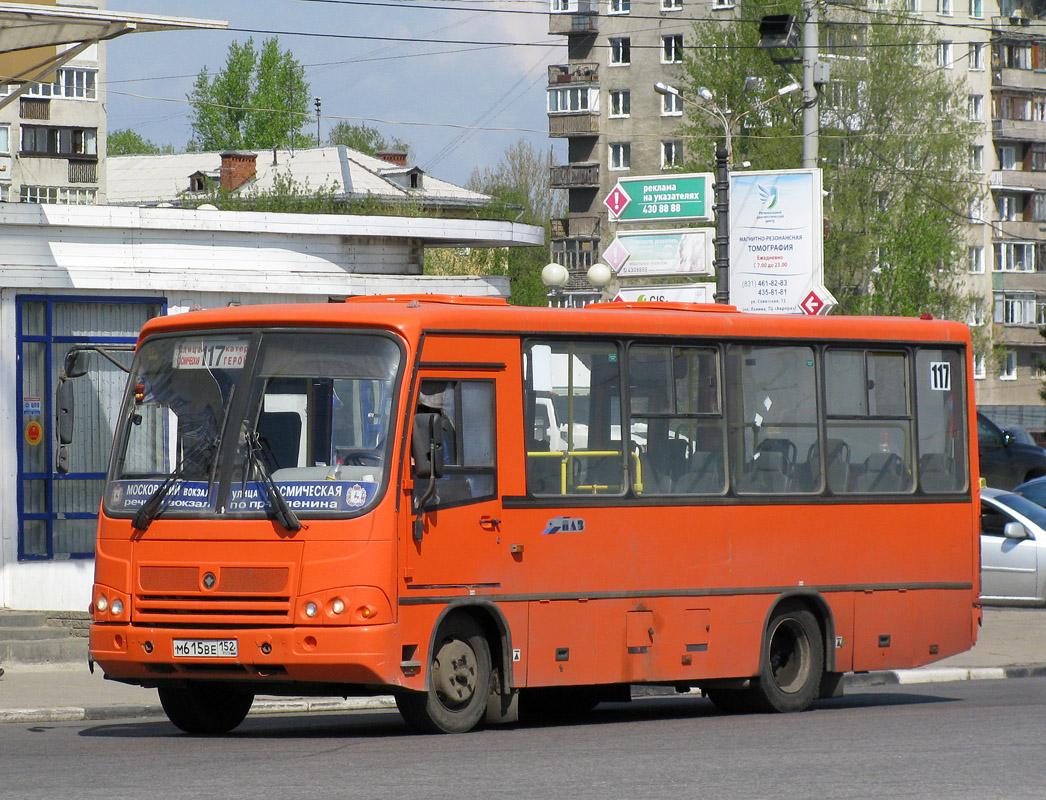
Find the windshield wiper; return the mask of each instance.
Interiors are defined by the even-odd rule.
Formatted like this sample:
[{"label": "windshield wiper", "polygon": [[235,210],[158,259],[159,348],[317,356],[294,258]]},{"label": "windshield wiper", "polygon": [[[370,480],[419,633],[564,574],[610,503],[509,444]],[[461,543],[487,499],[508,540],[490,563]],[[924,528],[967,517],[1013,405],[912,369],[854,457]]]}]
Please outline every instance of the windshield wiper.
[{"label": "windshield wiper", "polygon": [[[274,515],[279,523],[287,530],[293,534],[300,530],[303,526],[293,509],[289,505],[286,500],[261,454],[262,445],[259,433],[255,430],[250,430],[249,426],[245,424],[244,438],[248,471],[253,467],[254,471],[259,475],[264,486]],[[243,482],[246,483],[246,471]]]},{"label": "windshield wiper", "polygon": [[136,513],[132,523],[134,528],[139,535],[147,530],[151,523],[160,513],[164,507],[166,499],[174,485],[181,480],[190,468],[197,468],[208,463],[211,459],[207,458],[207,454],[212,452],[217,448],[217,443],[213,441],[203,441],[190,451],[184,454],[181,463],[157,488],[146,500]]}]

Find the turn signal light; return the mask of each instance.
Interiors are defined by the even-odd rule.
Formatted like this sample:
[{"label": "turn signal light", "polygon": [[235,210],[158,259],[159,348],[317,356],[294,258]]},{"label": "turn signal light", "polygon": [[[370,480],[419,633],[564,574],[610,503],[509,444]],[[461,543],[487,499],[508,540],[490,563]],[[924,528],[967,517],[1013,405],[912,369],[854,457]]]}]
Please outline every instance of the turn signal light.
[{"label": "turn signal light", "polygon": [[356,612],[364,619],[370,619],[374,617],[377,613],[377,609],[372,606],[368,605],[364,605],[359,608]]}]

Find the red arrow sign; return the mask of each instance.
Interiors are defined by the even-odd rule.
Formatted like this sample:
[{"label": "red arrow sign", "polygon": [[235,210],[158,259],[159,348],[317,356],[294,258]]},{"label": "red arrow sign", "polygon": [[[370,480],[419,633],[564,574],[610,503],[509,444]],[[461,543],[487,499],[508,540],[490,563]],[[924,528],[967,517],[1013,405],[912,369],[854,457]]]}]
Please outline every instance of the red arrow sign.
[{"label": "red arrow sign", "polygon": [[812,290],[800,304],[800,306],[807,315],[817,315],[826,303]]},{"label": "red arrow sign", "polygon": [[631,202],[631,198],[622,188],[618,183],[608,195],[604,201],[604,203],[614,216],[618,217]]}]

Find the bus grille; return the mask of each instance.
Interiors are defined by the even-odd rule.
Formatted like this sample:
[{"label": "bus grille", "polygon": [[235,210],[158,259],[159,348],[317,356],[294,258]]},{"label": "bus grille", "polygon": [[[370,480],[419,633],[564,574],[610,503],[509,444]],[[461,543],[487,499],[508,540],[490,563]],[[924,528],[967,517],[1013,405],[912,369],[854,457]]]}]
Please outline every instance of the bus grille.
[{"label": "bus grille", "polygon": [[291,617],[291,600],[288,590],[290,571],[289,567],[223,567],[209,571],[216,574],[216,583],[208,590],[202,579],[207,570],[196,566],[143,566],[139,568],[138,590],[134,603],[134,620],[140,623],[173,624],[226,624],[230,623],[257,624],[288,623]]}]

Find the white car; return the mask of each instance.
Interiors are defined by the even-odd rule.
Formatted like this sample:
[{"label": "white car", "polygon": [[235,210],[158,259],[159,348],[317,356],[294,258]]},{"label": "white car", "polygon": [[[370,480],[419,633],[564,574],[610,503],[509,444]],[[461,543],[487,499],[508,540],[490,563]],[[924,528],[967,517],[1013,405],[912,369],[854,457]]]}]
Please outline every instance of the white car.
[{"label": "white car", "polygon": [[1046,509],[1013,492],[989,488],[980,490],[981,506],[981,602],[986,605],[1046,606]]}]

